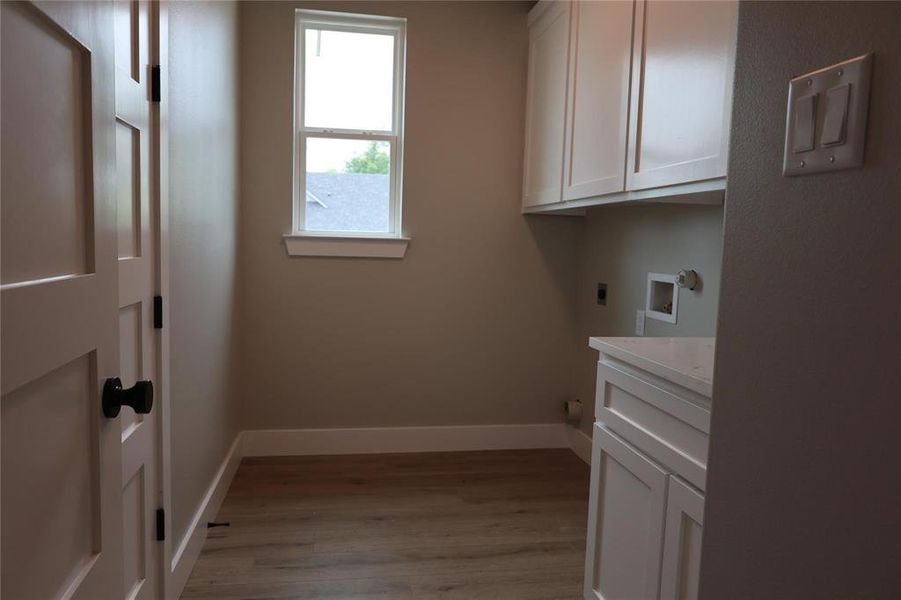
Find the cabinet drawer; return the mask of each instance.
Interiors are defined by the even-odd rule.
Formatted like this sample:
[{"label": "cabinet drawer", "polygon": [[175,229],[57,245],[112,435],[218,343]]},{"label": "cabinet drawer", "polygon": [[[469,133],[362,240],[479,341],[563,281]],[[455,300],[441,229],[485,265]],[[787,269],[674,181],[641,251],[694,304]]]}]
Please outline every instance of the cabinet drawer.
[{"label": "cabinet drawer", "polygon": [[626,366],[603,359],[598,366],[595,417],[617,434],[694,485],[703,490],[705,485],[710,411],[699,404],[700,398],[693,398],[693,393]]}]

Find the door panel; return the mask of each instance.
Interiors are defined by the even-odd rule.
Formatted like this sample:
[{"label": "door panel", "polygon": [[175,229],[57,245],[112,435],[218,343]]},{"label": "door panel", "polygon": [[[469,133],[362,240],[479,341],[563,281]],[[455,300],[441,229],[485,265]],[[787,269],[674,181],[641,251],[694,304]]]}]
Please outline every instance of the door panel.
[{"label": "door panel", "polygon": [[116,124],[116,151],[117,185],[116,189],[118,224],[118,258],[129,258],[141,256],[141,232],[142,228],[140,170],[141,159],[140,136],[139,130],[117,119]]},{"label": "door panel", "polygon": [[667,474],[664,470],[600,425],[595,425],[594,430],[584,594],[584,598],[614,600],[630,598],[656,598],[658,592]]},{"label": "door panel", "polygon": [[[131,387],[136,381],[144,379],[144,362],[142,310],[142,303],[138,302],[119,309],[119,337],[120,361],[119,376],[124,387]],[[122,410],[119,416],[122,432],[122,438],[126,439],[134,429],[143,419],[143,415],[136,414],[130,410]]]},{"label": "door panel", "polygon": [[3,195],[2,219],[17,225],[4,228],[2,241],[2,284],[93,272],[90,249],[93,226],[89,218],[93,210],[89,176],[91,169],[91,79],[91,52],[66,30],[29,5],[11,4],[3,13],[2,36],[2,59],[3,81],[9,84],[3,91],[3,128],[21,126],[28,140],[17,138],[15,130],[3,138],[3,189],[15,192]]},{"label": "door panel", "polygon": [[140,82],[140,64],[147,64],[147,57],[141,55],[142,48],[139,43],[140,30],[147,25],[141,21],[147,18],[146,13],[141,14],[141,7],[137,1],[129,0],[120,0],[115,3],[114,7],[115,31],[115,59],[117,67],[123,70],[136,82]]},{"label": "door panel", "polygon": [[[20,569],[4,569],[4,598],[51,598],[56,596],[89,565],[99,548],[100,504],[97,437],[95,356],[92,351],[5,395],[2,400],[2,424],[3,556],[14,557],[17,565],[40,565],[40,572],[24,572]],[[40,451],[46,439],[54,441]],[[49,496],[46,490],[57,490]]]},{"label": "door panel", "polygon": [[147,562],[145,543],[148,533],[147,529],[145,500],[147,485],[144,475],[144,468],[140,466],[123,488],[123,533],[125,598],[136,597],[142,590],[147,574],[146,570]]},{"label": "door panel", "polygon": [[112,598],[118,595],[122,569],[119,425],[102,417],[100,392],[103,381],[117,371],[114,171],[114,74],[111,6],[101,3],[0,3],[0,8],[0,114],[2,210],[2,302],[2,397],[0,407],[2,558],[0,592],[4,598]]}]

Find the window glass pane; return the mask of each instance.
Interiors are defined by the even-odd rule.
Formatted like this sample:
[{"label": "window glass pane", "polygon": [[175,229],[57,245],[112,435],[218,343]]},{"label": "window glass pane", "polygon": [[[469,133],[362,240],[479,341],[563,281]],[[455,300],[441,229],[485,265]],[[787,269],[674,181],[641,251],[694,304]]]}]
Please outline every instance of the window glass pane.
[{"label": "window glass pane", "polygon": [[310,127],[388,131],[392,129],[394,37],[389,35],[306,29],[304,60],[304,125]]},{"label": "window glass pane", "polygon": [[389,232],[390,142],[380,141],[313,138],[306,138],[306,168],[305,229],[314,231]]}]

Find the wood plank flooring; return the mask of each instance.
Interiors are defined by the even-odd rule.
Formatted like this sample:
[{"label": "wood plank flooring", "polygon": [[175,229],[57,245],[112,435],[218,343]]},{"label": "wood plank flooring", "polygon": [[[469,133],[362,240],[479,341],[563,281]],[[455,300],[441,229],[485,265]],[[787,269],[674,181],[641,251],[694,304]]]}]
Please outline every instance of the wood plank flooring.
[{"label": "wood plank flooring", "polygon": [[584,556],[589,468],[571,452],[564,450],[539,450],[243,459],[216,520],[231,522],[230,527],[212,529],[181,598],[188,599],[267,599],[446,598],[531,600],[573,599],[580,598]]}]

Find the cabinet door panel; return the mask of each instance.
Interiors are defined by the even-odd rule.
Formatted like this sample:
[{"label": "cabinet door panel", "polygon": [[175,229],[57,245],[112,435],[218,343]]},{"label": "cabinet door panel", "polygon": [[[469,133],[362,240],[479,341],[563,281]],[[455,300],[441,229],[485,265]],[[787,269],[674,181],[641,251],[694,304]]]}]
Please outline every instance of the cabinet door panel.
[{"label": "cabinet door panel", "polygon": [[698,581],[700,569],[704,498],[701,494],[676,478],[671,477],[669,481],[663,556],[661,574],[661,600],[695,600],[698,595]]},{"label": "cabinet door panel", "polygon": [[566,91],[570,25],[570,2],[553,2],[530,27],[529,64],[527,100],[526,142],[524,163],[523,206],[532,206],[559,202],[561,198]]},{"label": "cabinet door panel", "polygon": [[594,432],[584,593],[586,599],[656,598],[658,591],[666,488],[668,476],[665,471],[600,425],[595,425]]},{"label": "cabinet door panel", "polygon": [[572,200],[625,190],[625,171],[633,22],[634,3],[618,1],[573,2],[572,32],[570,45],[569,94],[569,108],[566,132],[563,199]]},{"label": "cabinet door panel", "polygon": [[732,1],[713,2],[699,1],[676,2],[639,0],[636,6],[627,180],[627,189],[635,190],[708,179],[725,176],[733,78],[737,3]]}]

